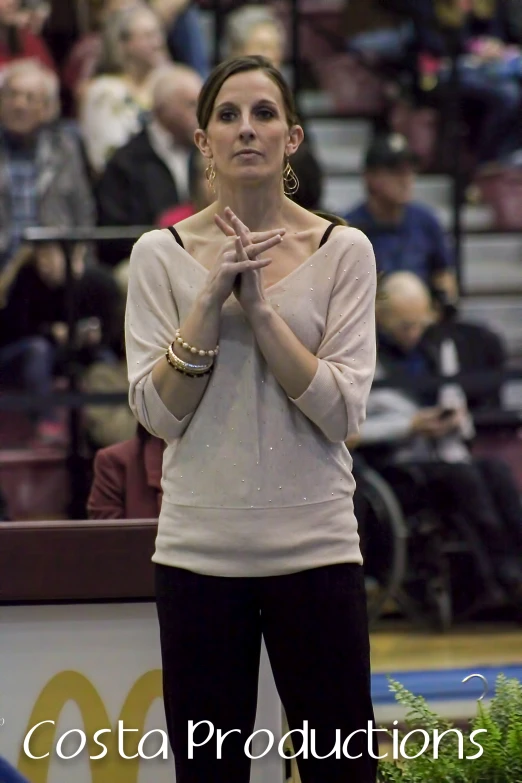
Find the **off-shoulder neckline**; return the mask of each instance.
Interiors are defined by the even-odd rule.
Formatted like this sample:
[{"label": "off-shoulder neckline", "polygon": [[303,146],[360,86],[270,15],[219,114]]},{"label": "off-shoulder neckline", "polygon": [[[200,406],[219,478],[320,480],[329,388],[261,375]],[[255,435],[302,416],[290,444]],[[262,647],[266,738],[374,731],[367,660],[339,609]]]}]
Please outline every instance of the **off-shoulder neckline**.
[{"label": "off-shoulder neckline", "polygon": [[[329,238],[322,246],[317,248],[311,255],[304,260],[290,272],[278,281],[264,288],[265,294],[277,288],[286,283],[309,264],[312,259],[318,254],[328,248],[332,241],[345,234],[345,232],[332,232]],[[186,250],[184,246],[179,244],[169,229],[165,229],[170,235],[176,245],[193,263],[198,268],[207,275],[210,274],[210,270],[206,267]]]}]

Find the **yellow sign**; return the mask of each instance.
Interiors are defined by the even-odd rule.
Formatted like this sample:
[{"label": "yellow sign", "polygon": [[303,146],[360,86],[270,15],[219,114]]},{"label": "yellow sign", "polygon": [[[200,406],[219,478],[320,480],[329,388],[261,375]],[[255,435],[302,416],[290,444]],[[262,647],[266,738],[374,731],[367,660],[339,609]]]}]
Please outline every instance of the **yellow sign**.
[{"label": "yellow sign", "polygon": [[[94,741],[95,734],[103,729],[112,729],[103,735],[103,741],[108,750],[105,756],[97,760],[90,760],[92,783],[137,783],[141,758],[125,759],[118,753],[117,732],[112,725],[103,701],[94,685],[87,677],[76,671],[63,671],[52,678],[45,686],[39,695],[30,716],[27,728],[24,734],[18,762],[18,770],[33,783],[50,783],[48,776],[56,734],[56,724],[66,703],[72,700],[77,704],[83,719],[83,730],[87,738],[86,753],[90,756],[99,756],[102,746]],[[147,715],[153,702],[162,696],[162,681],[161,670],[150,670],[137,680],[127,695],[119,716],[125,727],[139,730],[131,733],[125,741],[125,755],[136,756],[138,743],[143,736]],[[24,740],[34,727],[41,724],[32,734],[30,740],[30,755],[40,758],[32,759],[24,750]]]}]

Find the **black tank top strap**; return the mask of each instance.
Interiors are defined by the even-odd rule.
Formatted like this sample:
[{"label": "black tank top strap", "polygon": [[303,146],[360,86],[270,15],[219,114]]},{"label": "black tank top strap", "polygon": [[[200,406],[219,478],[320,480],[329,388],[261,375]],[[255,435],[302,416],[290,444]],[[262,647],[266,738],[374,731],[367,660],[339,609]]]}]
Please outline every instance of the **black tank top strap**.
[{"label": "black tank top strap", "polygon": [[322,237],[320,243],[319,247],[322,247],[328,240],[332,231],[336,226],[336,224],[332,222],[327,228]]},{"label": "black tank top strap", "polygon": [[184,246],[180,236],[176,229],[172,226],[168,226],[168,229],[171,233],[175,239],[178,244],[183,248],[184,248]]}]

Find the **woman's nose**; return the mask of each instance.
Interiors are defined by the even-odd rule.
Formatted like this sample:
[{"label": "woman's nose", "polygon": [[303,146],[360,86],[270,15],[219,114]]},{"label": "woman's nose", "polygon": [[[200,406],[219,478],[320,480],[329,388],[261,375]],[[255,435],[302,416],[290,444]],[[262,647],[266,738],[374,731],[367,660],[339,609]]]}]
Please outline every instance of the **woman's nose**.
[{"label": "woman's nose", "polygon": [[245,128],[240,131],[240,137],[242,142],[254,140],[253,139],[255,135],[251,128]]},{"label": "woman's nose", "polygon": [[239,134],[240,132],[240,137],[242,141],[246,140],[250,140],[255,137],[255,133],[249,118],[243,117],[241,124]]}]

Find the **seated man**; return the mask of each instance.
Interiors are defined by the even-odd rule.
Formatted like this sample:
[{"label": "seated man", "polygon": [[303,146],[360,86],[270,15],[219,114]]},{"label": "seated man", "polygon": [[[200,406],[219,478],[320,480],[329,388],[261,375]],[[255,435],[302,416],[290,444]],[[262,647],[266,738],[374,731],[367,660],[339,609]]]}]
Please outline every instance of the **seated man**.
[{"label": "seated man", "polygon": [[[201,85],[201,78],[188,67],[171,65],[161,68],[154,83],[152,115],[145,129],[116,151],[110,159],[98,184],[99,224],[106,226],[138,226],[147,227],[157,224],[159,216],[168,209],[187,201],[189,197],[189,157],[193,146],[193,135],[197,125],[196,112],[197,99]],[[120,241],[101,244],[99,253],[104,262],[113,266],[130,255],[133,241]]]},{"label": "seated man", "polygon": [[[438,393],[425,393],[417,390],[413,381],[440,375],[440,353],[424,336],[433,318],[429,292],[422,280],[407,272],[394,274],[386,278],[377,305],[379,348],[376,380],[399,380],[406,384],[411,378],[412,388],[373,388],[369,398],[366,421],[362,428],[360,444],[367,456],[378,469],[397,464],[410,465],[421,471],[429,486],[430,501],[443,512],[456,511],[471,524],[490,556],[495,579],[520,606],[522,601],[522,509],[515,484],[508,468],[500,461],[492,458],[472,459],[467,446],[467,439],[471,434],[463,391],[460,403],[453,384],[442,385]],[[445,392],[453,389],[453,403]]]},{"label": "seated man", "polygon": [[165,228],[172,226],[188,217],[193,215],[209,206],[215,199],[215,193],[211,190],[206,175],[207,160],[202,156],[198,149],[194,146],[190,153],[188,166],[189,178],[189,196],[188,200],[176,206],[168,208],[167,210],[158,216],[157,223],[158,227]]},{"label": "seated man", "polygon": [[456,299],[457,287],[451,255],[444,232],[436,216],[424,205],[411,202],[415,180],[415,156],[409,148],[404,137],[398,133],[374,139],[366,155],[364,179],[367,193],[367,200],[345,216],[348,224],[360,229],[368,236],[374,247],[378,271],[388,273],[405,270],[415,273],[435,292],[443,293],[450,302]]},{"label": "seated man", "polygon": [[12,261],[21,244],[24,232],[28,227],[45,226],[61,228],[94,226],[95,221],[95,209],[88,179],[78,147],[70,132],[48,123],[58,115],[59,82],[53,73],[34,61],[20,61],[7,67],[0,85],[0,272]]}]

